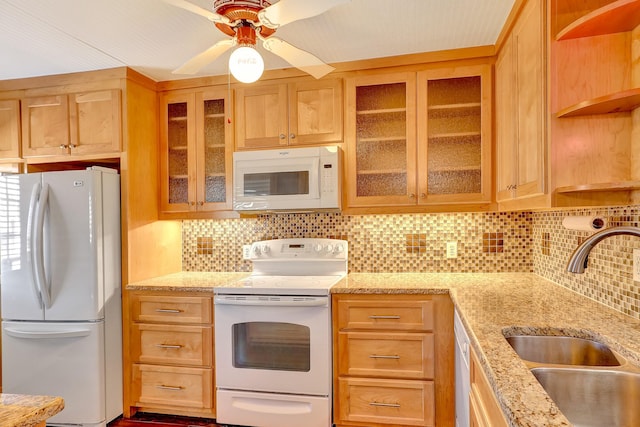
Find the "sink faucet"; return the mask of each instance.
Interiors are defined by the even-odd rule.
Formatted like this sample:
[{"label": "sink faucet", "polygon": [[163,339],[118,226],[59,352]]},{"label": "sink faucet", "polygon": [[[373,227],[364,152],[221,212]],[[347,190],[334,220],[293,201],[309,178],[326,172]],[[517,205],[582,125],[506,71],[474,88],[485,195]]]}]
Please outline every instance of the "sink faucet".
[{"label": "sink faucet", "polygon": [[567,265],[567,271],[574,273],[583,273],[588,264],[588,256],[593,247],[602,240],[608,237],[616,235],[630,235],[640,237],[640,227],[622,226],[619,227],[613,227],[602,230],[592,235],[576,248],[571,256]]}]

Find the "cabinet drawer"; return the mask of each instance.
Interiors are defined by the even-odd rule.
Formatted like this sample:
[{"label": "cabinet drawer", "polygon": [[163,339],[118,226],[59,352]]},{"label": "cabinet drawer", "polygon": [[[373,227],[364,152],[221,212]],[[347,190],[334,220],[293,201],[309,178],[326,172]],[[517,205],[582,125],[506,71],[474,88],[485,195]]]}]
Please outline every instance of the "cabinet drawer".
[{"label": "cabinet drawer", "polygon": [[134,362],[149,363],[186,365],[210,367],[212,363],[213,344],[212,339],[212,328],[207,326],[158,325],[154,324],[132,324],[131,329],[131,345],[130,354]]},{"label": "cabinet drawer", "polygon": [[342,299],[338,301],[338,329],[372,329],[382,330],[386,329],[411,330],[433,330],[434,325],[433,300],[394,300],[390,298],[372,300]]},{"label": "cabinet drawer", "polygon": [[134,295],[131,296],[131,314],[133,321],[140,322],[185,323],[211,323],[213,319],[212,297],[206,297],[161,296],[145,295]]},{"label": "cabinet drawer", "polygon": [[155,405],[177,407],[186,407],[202,409],[212,408],[213,373],[212,369],[172,367],[133,364],[132,373],[133,379],[132,388],[133,400],[137,406],[151,406]]},{"label": "cabinet drawer", "polygon": [[367,379],[341,378],[339,382],[340,404],[339,414],[341,422],[377,423],[412,426],[433,426],[435,409],[434,396],[434,385],[432,381],[400,380],[375,380]]},{"label": "cabinet drawer", "polygon": [[434,375],[434,336],[430,333],[387,333],[363,332],[339,332],[339,346],[341,353],[338,363],[340,375],[367,376],[424,379],[432,379]]}]

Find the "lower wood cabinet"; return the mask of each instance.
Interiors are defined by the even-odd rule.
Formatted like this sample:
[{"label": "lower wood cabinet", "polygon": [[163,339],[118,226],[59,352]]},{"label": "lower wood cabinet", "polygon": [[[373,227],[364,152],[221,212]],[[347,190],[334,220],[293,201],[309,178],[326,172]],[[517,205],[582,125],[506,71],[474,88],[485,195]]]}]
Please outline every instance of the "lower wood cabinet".
[{"label": "lower wood cabinet", "polygon": [[368,295],[334,294],[333,299],[334,368],[334,422],[336,426],[387,426],[454,426],[454,359],[453,308],[449,295]]},{"label": "lower wood cabinet", "polygon": [[470,427],[509,427],[491,386],[486,376],[474,350],[471,347],[470,368],[470,379],[471,385],[469,399],[469,409]]},{"label": "lower wood cabinet", "polygon": [[126,374],[129,379],[125,387],[125,416],[131,416],[138,411],[215,418],[214,391],[213,302],[211,296],[169,293],[145,292],[134,292],[128,295],[129,326],[126,335],[129,349],[124,353],[128,359]]}]

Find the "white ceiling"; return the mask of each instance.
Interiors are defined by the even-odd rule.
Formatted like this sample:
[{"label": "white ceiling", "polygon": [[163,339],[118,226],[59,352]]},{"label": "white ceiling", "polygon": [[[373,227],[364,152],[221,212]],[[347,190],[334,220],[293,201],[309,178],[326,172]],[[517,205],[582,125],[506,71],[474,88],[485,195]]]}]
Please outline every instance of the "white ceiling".
[{"label": "white ceiling", "polygon": [[[161,0],[0,0],[0,80],[128,66],[158,81],[195,77],[170,73],[192,57],[226,37],[206,18],[168,4]],[[336,63],[357,60],[494,44],[515,0],[352,0],[319,16],[291,23],[279,29],[275,35],[299,48],[309,51],[327,63]],[[223,75],[227,73],[229,51],[195,76]],[[291,67],[285,61],[259,47],[267,70]],[[210,11],[214,0],[188,0]]]}]

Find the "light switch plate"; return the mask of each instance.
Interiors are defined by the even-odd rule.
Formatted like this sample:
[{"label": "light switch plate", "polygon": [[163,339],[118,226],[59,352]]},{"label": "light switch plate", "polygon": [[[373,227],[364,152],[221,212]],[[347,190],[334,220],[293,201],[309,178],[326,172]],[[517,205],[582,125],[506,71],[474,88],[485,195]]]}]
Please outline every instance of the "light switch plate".
[{"label": "light switch plate", "polygon": [[633,280],[635,281],[639,281],[640,283],[640,248],[635,248],[637,249],[633,249],[633,256],[632,254],[633,260],[632,264],[633,272]]},{"label": "light switch plate", "polygon": [[449,241],[451,242],[447,242],[446,249],[446,258],[457,258],[457,241]]},{"label": "light switch plate", "polygon": [[242,248],[242,258],[245,260],[250,259],[251,247],[251,245],[243,245]]}]

